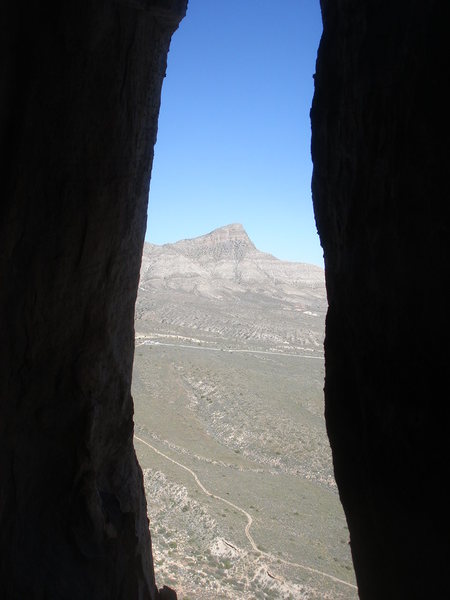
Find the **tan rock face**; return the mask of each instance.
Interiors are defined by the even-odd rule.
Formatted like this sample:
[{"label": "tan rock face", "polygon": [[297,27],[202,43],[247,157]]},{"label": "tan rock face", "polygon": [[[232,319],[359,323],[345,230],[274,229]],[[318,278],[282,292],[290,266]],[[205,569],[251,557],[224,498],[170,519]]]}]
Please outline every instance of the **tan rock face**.
[{"label": "tan rock face", "polygon": [[136,306],[136,329],[138,334],[170,334],[193,338],[203,335],[210,339],[216,337],[214,344],[221,339],[247,340],[250,344],[271,343],[273,349],[291,347],[292,352],[307,348],[310,352],[323,354],[323,326],[327,305],[323,269],[313,265],[283,261],[257,249],[241,225],[234,224],[217,229],[210,233],[196,238],[159,246],[151,244],[144,244],[138,299]]},{"label": "tan rock face", "polygon": [[133,410],[130,388],[134,343],[133,317],[145,223],[148,188],[162,84],[171,34],[184,14],[186,2],[89,2],[60,4],[52,10],[37,2],[2,7],[3,79],[1,110],[3,164],[6,168],[0,224],[1,255],[0,324],[1,353],[0,402],[0,594],[3,598],[148,599],[156,596],[142,479],[133,448]]},{"label": "tan rock face", "polygon": [[169,286],[170,281],[188,277],[199,285],[207,281],[218,290],[227,282],[236,284],[241,292],[259,285],[275,293],[284,286],[292,288],[292,293],[301,288],[303,292],[317,287],[324,296],[324,270],[314,265],[282,261],[271,255],[258,250],[248,236],[242,225],[233,224],[216,229],[209,234],[160,246],[149,244],[144,245],[141,273],[141,285],[145,286],[147,282],[152,285],[158,285],[158,281],[163,280]]}]

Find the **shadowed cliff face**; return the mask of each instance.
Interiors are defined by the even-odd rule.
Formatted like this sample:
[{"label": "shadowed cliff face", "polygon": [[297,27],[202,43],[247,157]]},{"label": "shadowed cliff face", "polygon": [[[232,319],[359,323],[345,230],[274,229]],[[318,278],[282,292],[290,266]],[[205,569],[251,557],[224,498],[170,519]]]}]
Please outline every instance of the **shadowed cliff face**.
[{"label": "shadowed cliff face", "polygon": [[156,597],[142,477],[133,450],[133,411],[130,386],[134,344],[133,317],[146,217],[146,207],[162,82],[171,35],[186,10],[186,0],[166,2],[133,0],[93,2],[88,0],[49,7],[39,2],[3,4],[1,11],[2,42],[1,147],[4,170],[0,225],[0,337],[1,341],[0,378],[0,585],[2,598],[147,599]]},{"label": "shadowed cliff face", "polygon": [[447,469],[447,425],[441,387],[447,370],[449,231],[448,220],[443,217],[449,195],[447,149],[449,54],[447,31],[449,5],[443,2],[334,2],[322,0],[324,31],[318,56],[315,95],[312,112],[313,193],[317,223],[324,248],[329,309],[326,330],[326,419],[333,452],[336,479],[350,528],[352,549],[361,598],[445,598],[444,574],[448,547],[441,533],[449,518],[444,489]]},{"label": "shadowed cliff face", "polygon": [[[146,599],[157,598],[141,475],[134,456],[130,384],[133,353],[133,316],[146,217],[146,206],[161,89],[170,37],[186,10],[186,0],[111,0],[62,3],[55,10],[34,1],[3,4],[0,17],[2,48],[0,113],[3,201],[0,206],[0,557],[1,598]],[[353,556],[362,599],[446,597],[447,542],[442,535],[449,518],[445,492],[447,420],[440,385],[447,371],[449,225],[444,216],[449,195],[446,127],[449,96],[448,2],[322,0],[324,31],[317,64],[316,91],[312,112],[315,210],[325,254],[329,308],[326,337],[326,415],[337,480],[351,531]]]}]

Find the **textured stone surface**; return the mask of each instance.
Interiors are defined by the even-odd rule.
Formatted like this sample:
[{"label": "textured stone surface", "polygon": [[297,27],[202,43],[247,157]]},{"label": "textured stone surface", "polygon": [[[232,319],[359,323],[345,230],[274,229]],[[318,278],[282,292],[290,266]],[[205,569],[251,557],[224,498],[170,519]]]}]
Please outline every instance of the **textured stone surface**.
[{"label": "textured stone surface", "polygon": [[318,288],[322,293],[324,281],[323,269],[311,264],[283,261],[256,248],[240,223],[219,228],[205,235],[161,246],[145,243],[141,269],[141,284],[145,286],[147,281],[158,287],[177,288],[179,279],[190,280],[190,290],[195,286],[208,292],[217,294],[225,287],[237,292],[262,286],[274,296],[298,292],[301,287],[303,293]]},{"label": "textured stone surface", "polygon": [[32,0],[26,3],[1,4],[2,82],[0,117],[3,176],[0,215],[0,479],[0,585],[2,598],[147,599],[156,595],[141,472],[133,450],[133,411],[130,386],[134,344],[133,316],[146,218],[146,206],[162,84],[171,34],[184,14],[187,1],[118,0],[63,2],[55,7]]},{"label": "textured stone surface", "polygon": [[[2,598],[144,599],[156,597],[141,477],[133,452],[130,383],[133,349],[133,313],[145,223],[147,195],[160,94],[170,36],[184,12],[186,0],[83,0],[54,7],[33,1],[2,3],[0,126],[3,201],[0,206],[0,581]],[[441,386],[447,373],[449,227],[444,212],[448,201],[447,128],[449,63],[447,2],[323,0],[324,35],[319,54],[313,112],[314,195],[316,215],[324,247],[330,308],[327,325],[326,413],[337,478],[352,537],[352,549],[362,598],[445,598],[448,544],[442,533],[449,520],[444,487],[447,470],[447,418]]]},{"label": "textured stone surface", "polygon": [[442,388],[448,368],[449,304],[449,226],[444,210],[449,198],[448,159],[449,56],[448,3],[440,1],[361,2],[322,0],[324,32],[318,56],[315,97],[312,112],[313,189],[316,218],[324,249],[329,307],[326,331],[326,419],[333,452],[336,477],[350,529],[352,550],[362,599],[441,598],[448,594],[445,578],[448,544],[442,533],[448,522],[447,492],[448,425]]},{"label": "textured stone surface", "polygon": [[324,269],[314,265],[283,261],[257,249],[241,225],[233,224],[215,230],[205,235],[164,245],[144,244],[139,289],[136,306],[135,323],[137,338],[143,335],[170,336],[174,339],[195,340],[202,339],[221,348],[243,343],[247,348],[285,352],[306,352],[323,358],[324,321],[327,308]]}]

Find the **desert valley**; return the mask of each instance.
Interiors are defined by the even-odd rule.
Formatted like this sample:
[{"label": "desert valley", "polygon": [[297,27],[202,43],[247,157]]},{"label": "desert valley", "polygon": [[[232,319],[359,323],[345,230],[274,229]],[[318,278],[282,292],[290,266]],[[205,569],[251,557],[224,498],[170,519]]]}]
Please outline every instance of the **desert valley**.
[{"label": "desert valley", "polygon": [[323,414],[324,324],[327,305],[323,269],[314,265],[284,262],[256,249],[241,225],[234,223],[197,238],[159,246],[145,243],[136,313],[136,345],[133,384],[135,408],[135,447],[144,475],[158,584],[173,585],[181,600],[237,600],[268,599],[349,600],[357,598],[347,527],[333,477],[332,463]]}]

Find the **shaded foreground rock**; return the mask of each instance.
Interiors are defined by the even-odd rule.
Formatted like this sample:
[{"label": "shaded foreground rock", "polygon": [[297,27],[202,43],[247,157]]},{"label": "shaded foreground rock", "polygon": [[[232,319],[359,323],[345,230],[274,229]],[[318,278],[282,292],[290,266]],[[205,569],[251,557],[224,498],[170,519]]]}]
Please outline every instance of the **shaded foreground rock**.
[{"label": "shaded foreground rock", "polygon": [[171,588],[167,586],[163,586],[163,587],[159,592],[159,600],[177,600],[177,595],[175,591]]},{"label": "shaded foreground rock", "polygon": [[2,598],[144,599],[157,598],[141,473],[133,448],[133,410],[130,388],[134,344],[133,317],[145,225],[148,188],[162,84],[171,35],[186,10],[186,1],[128,0],[116,1],[60,3],[54,9],[39,2],[3,3],[0,16],[2,45],[1,148],[4,171],[0,226],[0,337],[1,341],[0,378],[0,594]]},{"label": "shaded foreground rock", "polygon": [[326,329],[326,419],[333,452],[336,479],[349,524],[352,550],[361,599],[442,598],[449,594],[447,581],[448,541],[443,534],[449,524],[446,487],[448,468],[448,424],[442,388],[448,367],[449,309],[449,224],[444,212],[449,196],[448,161],[448,125],[450,54],[447,27],[449,11],[448,2],[359,2],[322,0],[324,31],[318,56],[315,93],[312,112],[313,189],[316,218],[324,250],[329,308]]},{"label": "shaded foreground rock", "polygon": [[[2,89],[0,102],[3,202],[0,209],[0,353],[0,578],[2,598],[156,599],[141,473],[134,457],[130,384],[133,349],[133,315],[146,215],[147,194],[161,87],[170,37],[187,7],[185,0],[131,0],[61,3],[55,8],[34,1],[1,5]],[[350,527],[354,561],[362,598],[444,598],[447,594],[446,568],[448,555],[446,491],[448,421],[441,388],[447,369],[449,324],[448,266],[450,233],[445,211],[449,196],[447,119],[449,100],[448,2],[441,1],[355,2],[322,0],[324,34],[319,54],[314,105],[312,110],[315,211],[325,253],[329,304],[326,344],[326,414],[338,485]]]}]

